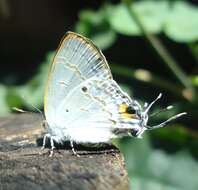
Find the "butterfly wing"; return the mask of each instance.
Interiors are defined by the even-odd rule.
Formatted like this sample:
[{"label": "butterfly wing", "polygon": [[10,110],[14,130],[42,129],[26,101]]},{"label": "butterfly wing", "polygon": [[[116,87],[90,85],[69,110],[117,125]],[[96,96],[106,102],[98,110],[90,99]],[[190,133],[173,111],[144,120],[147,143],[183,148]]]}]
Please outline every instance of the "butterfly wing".
[{"label": "butterfly wing", "polygon": [[128,106],[131,102],[131,100],[126,93],[124,93],[115,81],[111,79],[107,80],[103,80],[97,77],[92,77],[92,78],[82,83],[68,93],[68,94],[63,100],[57,109],[57,122],[61,122],[58,124],[64,128],[70,128],[82,126],[95,127],[95,124],[116,124],[121,116],[119,112],[120,105],[124,104]]},{"label": "butterfly wing", "polygon": [[57,109],[56,124],[61,128],[64,134],[69,134],[70,138],[77,142],[90,142],[94,143],[99,142],[106,142],[112,138],[113,132],[112,134],[113,129],[120,128],[125,128],[130,125],[128,122],[124,123],[124,119],[119,112],[120,105],[124,104],[129,105],[131,101],[129,97],[123,92],[114,80],[110,79],[106,80],[102,80],[97,77],[93,77],[88,80],[82,83],[68,93]]},{"label": "butterfly wing", "polygon": [[46,119],[49,125],[49,127],[55,136],[67,136],[71,139],[82,142],[103,142],[109,140],[112,133],[112,129],[116,128],[125,127],[130,124],[127,122],[125,123],[121,113],[119,113],[120,105],[124,104],[129,105],[132,101],[125,92],[124,93],[113,79],[108,65],[105,58],[101,52],[91,41],[81,36],[71,32],[67,33],[60,46],[54,58],[54,60],[51,66],[46,88],[44,104]]},{"label": "butterfly wing", "polygon": [[68,32],[63,39],[57,51],[53,61],[51,65],[47,83],[45,92],[44,103],[44,108],[46,119],[49,124],[55,123],[56,121],[57,108],[58,108],[62,101],[68,94],[68,93],[74,89],[80,84],[94,76],[100,76],[104,78],[104,80],[113,78],[112,77],[110,70],[105,58],[99,49],[90,41],[84,37],[80,35],[70,32]]}]

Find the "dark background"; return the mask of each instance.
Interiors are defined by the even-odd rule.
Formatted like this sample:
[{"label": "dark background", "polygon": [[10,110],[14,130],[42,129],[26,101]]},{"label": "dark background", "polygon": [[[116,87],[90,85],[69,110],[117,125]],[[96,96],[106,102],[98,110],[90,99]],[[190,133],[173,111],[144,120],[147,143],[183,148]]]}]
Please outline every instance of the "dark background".
[{"label": "dark background", "polygon": [[[13,0],[11,1],[5,1],[6,5],[2,6],[5,2],[1,5],[0,24],[1,27],[0,32],[0,52],[1,60],[0,81],[5,84],[20,84],[30,78],[35,73],[38,66],[44,58],[48,51],[56,49],[64,33],[69,30],[73,31],[78,18],[78,14],[81,9],[89,8],[97,10],[105,1],[72,1],[58,0],[60,1],[47,0],[37,1]],[[160,73],[169,78],[173,77],[171,72],[159,62],[162,60],[156,58],[156,56],[142,38],[129,38],[125,36],[119,35],[115,45],[104,52],[107,60],[122,64],[122,63],[130,65],[132,64],[134,68],[139,68],[143,67],[147,69],[153,69],[153,65],[155,65],[154,69],[157,73],[160,69]],[[189,51],[185,44],[179,44],[172,41],[167,38],[161,33],[161,39],[182,66],[186,72],[197,72],[197,70],[192,71],[195,61],[190,55]],[[120,1],[110,1],[116,3]]]}]

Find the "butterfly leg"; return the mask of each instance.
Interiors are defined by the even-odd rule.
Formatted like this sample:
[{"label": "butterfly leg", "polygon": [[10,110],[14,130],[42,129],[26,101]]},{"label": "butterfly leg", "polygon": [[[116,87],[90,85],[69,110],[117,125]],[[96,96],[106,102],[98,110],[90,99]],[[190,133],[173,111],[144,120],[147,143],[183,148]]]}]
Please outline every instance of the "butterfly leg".
[{"label": "butterfly leg", "polygon": [[52,157],[54,153],[55,146],[54,145],[54,137],[52,136],[50,136],[50,142],[51,148],[50,155],[48,156]]},{"label": "butterfly leg", "polygon": [[52,137],[52,135],[48,133],[44,135],[43,140],[43,144],[41,150],[45,149],[46,141],[47,138],[51,139],[50,140],[50,144],[51,146],[50,155],[48,156],[52,157],[54,153],[55,146],[54,145],[54,141],[55,139],[53,135]]},{"label": "butterfly leg", "polygon": [[74,145],[72,140],[70,140],[70,145],[72,149],[73,154],[77,156],[78,157],[80,157],[79,153],[78,155],[74,148]]},{"label": "butterfly leg", "polygon": [[43,144],[41,150],[45,149],[46,141],[47,138],[51,138],[51,135],[48,133],[44,135],[43,140]]}]

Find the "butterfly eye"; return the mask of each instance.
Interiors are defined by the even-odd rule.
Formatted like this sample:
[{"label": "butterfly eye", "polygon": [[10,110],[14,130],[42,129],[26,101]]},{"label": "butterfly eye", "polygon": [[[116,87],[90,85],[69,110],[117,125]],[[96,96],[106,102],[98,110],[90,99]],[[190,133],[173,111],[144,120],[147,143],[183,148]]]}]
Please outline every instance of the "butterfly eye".
[{"label": "butterfly eye", "polygon": [[131,106],[129,106],[126,108],[126,112],[130,114],[136,114],[136,110]]},{"label": "butterfly eye", "polygon": [[137,128],[135,128],[131,130],[131,135],[135,137],[137,137],[137,135],[139,131]]}]

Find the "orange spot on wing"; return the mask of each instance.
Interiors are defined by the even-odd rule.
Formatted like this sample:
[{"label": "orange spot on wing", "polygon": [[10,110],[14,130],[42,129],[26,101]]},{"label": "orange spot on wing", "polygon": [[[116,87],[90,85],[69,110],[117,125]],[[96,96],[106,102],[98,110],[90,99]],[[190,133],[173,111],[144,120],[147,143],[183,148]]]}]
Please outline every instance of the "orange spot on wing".
[{"label": "orange spot on wing", "polygon": [[123,113],[121,115],[123,119],[133,119],[137,118],[135,114]]},{"label": "orange spot on wing", "polygon": [[127,104],[120,104],[119,107],[119,112],[121,113],[125,113],[128,106]]},{"label": "orange spot on wing", "polygon": [[126,112],[126,111],[128,107],[128,105],[126,104],[120,104],[119,107],[119,113],[120,113],[122,118],[125,119],[130,119],[137,118],[135,114],[131,114]]}]

